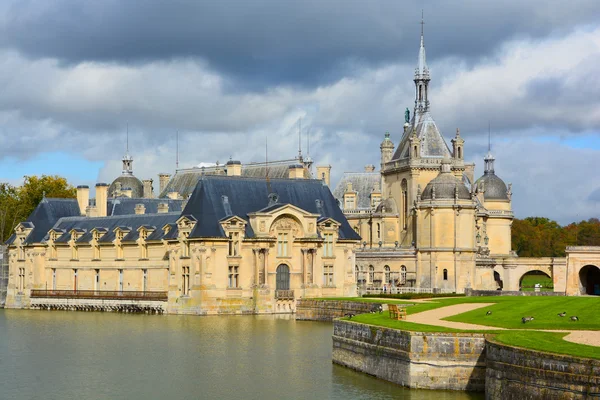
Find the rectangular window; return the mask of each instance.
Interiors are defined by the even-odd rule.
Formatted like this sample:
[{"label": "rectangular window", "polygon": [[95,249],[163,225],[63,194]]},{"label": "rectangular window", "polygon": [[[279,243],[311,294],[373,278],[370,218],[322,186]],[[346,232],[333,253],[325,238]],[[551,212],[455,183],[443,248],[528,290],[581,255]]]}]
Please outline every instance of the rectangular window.
[{"label": "rectangular window", "polygon": [[94,289],[95,291],[99,290],[100,286],[100,271],[101,270],[97,269],[95,271]]},{"label": "rectangular window", "polygon": [[119,291],[121,291],[122,293],[124,286],[124,274],[123,269],[119,269]]},{"label": "rectangular window", "polygon": [[239,240],[240,235],[239,232],[234,232],[229,234],[229,256],[239,256],[240,252],[239,245],[240,247],[240,238]]},{"label": "rectangular window", "polygon": [[329,233],[325,233],[327,234],[324,234],[324,257],[333,257],[333,234]]},{"label": "rectangular window", "polygon": [[229,288],[237,288],[238,286],[238,267],[236,266],[230,266],[229,269]]},{"label": "rectangular window", "polygon": [[24,291],[25,283],[25,268],[19,268],[18,287],[18,292],[22,292]]},{"label": "rectangular window", "polygon": [[288,233],[279,233],[278,236],[278,257],[287,257],[288,255]]},{"label": "rectangular window", "polygon": [[52,269],[52,290],[55,291],[56,289],[56,269]]},{"label": "rectangular window", "polygon": [[182,267],[182,296],[186,296],[189,295],[189,275],[190,267]]},{"label": "rectangular window", "polygon": [[77,291],[78,289],[78,270],[76,269],[73,270],[74,274],[74,290]]},{"label": "rectangular window", "polygon": [[148,289],[147,288],[148,273],[147,269],[143,269],[143,276],[142,289],[144,292]]},{"label": "rectangular window", "polygon": [[330,265],[328,266],[324,266],[323,269],[323,285],[326,286],[334,286],[333,273],[333,267],[334,266]]}]

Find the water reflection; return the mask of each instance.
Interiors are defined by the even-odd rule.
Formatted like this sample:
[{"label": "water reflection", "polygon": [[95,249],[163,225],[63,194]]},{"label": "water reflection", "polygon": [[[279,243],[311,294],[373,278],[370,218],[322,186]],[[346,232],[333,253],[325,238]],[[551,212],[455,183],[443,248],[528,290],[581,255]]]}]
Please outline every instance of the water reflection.
[{"label": "water reflection", "polygon": [[51,399],[193,399],[388,399],[397,398],[451,400],[484,397],[452,392],[413,391],[331,364],[331,323],[297,322],[287,317],[263,316],[201,317],[128,315],[120,314],[0,310],[0,359],[4,368],[0,380],[1,398],[20,399],[46,398]]}]

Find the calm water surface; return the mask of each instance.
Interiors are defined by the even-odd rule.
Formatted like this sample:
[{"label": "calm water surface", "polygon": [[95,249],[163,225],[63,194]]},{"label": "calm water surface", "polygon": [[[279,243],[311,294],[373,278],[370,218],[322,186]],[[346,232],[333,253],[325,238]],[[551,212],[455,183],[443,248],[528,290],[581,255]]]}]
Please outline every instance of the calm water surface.
[{"label": "calm water surface", "polygon": [[331,364],[332,325],[327,323],[297,322],[292,319],[273,316],[246,316],[212,317],[127,315],[122,314],[7,310],[0,310],[0,399],[9,399],[262,399],[388,399],[403,398],[419,400],[432,399],[439,400],[480,399],[484,396],[458,392],[420,391],[410,390]]}]

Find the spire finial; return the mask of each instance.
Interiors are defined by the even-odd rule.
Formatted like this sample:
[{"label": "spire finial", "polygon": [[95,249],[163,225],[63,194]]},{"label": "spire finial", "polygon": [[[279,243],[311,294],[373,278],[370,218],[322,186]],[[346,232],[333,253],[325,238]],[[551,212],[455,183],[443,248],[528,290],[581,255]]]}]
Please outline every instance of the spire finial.
[{"label": "spire finial", "polygon": [[179,133],[180,132],[176,131],[176,170],[179,169]]},{"label": "spire finial", "polygon": [[425,46],[424,45],[424,23],[425,25],[424,18],[424,12],[422,8],[422,19],[420,23],[421,25],[421,47]]}]

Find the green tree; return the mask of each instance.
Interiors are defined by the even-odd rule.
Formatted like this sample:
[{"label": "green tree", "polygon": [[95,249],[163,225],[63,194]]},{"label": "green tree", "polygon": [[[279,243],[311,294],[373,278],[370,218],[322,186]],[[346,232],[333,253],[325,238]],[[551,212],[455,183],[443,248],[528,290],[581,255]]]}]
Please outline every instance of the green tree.
[{"label": "green tree", "polygon": [[17,224],[25,219],[30,215],[40,202],[44,196],[50,198],[76,198],[76,188],[70,185],[65,178],[58,176],[41,175],[41,177],[35,176],[25,176],[24,182],[21,187],[15,187],[6,183],[0,183],[0,239],[2,242],[8,239],[13,232]]}]

